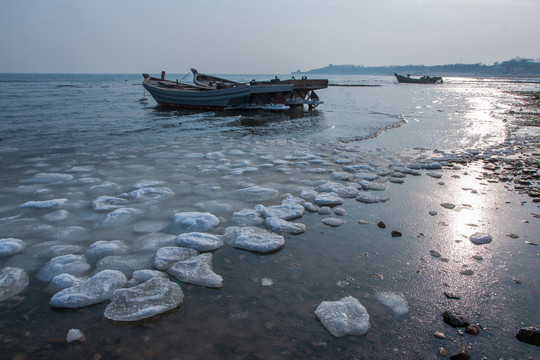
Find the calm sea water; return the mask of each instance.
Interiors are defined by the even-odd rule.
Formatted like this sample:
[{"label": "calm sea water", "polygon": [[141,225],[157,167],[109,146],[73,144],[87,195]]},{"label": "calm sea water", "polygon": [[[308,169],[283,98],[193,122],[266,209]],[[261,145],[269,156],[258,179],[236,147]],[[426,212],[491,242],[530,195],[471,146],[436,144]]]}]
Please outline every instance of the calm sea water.
[{"label": "calm sea water", "polygon": [[[482,182],[482,167],[456,173],[442,172],[444,181],[426,176],[408,177],[403,185],[392,184],[382,193],[392,199],[382,204],[363,204],[350,199],[344,204],[346,224],[335,229],[321,224],[322,215],[310,213],[295,221],[307,223],[307,233],[286,237],[286,246],[277,253],[261,255],[224,246],[213,253],[213,270],[224,277],[224,288],[217,290],[182,284],[186,299],[181,308],[145,322],[127,325],[107,321],[102,317],[106,303],[75,311],[60,311],[49,308],[50,295],[35,274],[53,257],[65,254],[87,254],[89,246],[98,240],[118,240],[125,246],[128,265],[88,257],[92,273],[105,268],[121,268],[129,277],[134,270],[151,268],[155,250],[149,245],[154,235],[165,232],[175,213],[185,211],[211,212],[221,220],[215,234],[222,234],[234,212],[252,208],[260,202],[267,206],[277,204],[288,194],[297,195],[343,175],[343,166],[356,163],[374,171],[447,153],[495,148],[509,140],[510,126],[504,120],[516,99],[511,91],[538,90],[538,83],[505,79],[447,78],[444,84],[432,86],[397,84],[393,77],[331,76],[329,82],[340,85],[317,92],[325,103],[313,111],[285,112],[204,112],[167,110],[157,107],[152,98],[143,103],[142,75],[0,74],[0,238],[18,238],[25,242],[25,249],[17,255],[0,258],[0,266],[22,267],[30,276],[30,286],[17,298],[1,304],[0,339],[8,358],[25,354],[30,358],[101,357],[148,358],[433,358],[441,345],[452,351],[466,344],[479,356],[518,358],[534,357],[538,352],[512,338],[519,326],[538,323],[538,313],[533,305],[538,296],[537,255],[520,241],[502,241],[509,232],[518,232],[523,240],[538,235],[538,222],[520,222],[536,210],[528,202],[516,208],[517,199],[501,185]],[[314,317],[313,311],[322,300],[335,300],[348,295],[356,296],[371,314],[371,328],[365,337],[333,338]],[[99,195],[122,196],[142,180],[160,181],[174,196],[129,199],[129,207],[137,210],[131,216],[107,220],[107,212],[94,210],[93,202]],[[442,323],[439,313],[450,308],[459,308],[477,322],[494,330],[476,338],[462,336]],[[375,293],[387,291],[402,293],[409,303],[410,315],[396,317],[376,300]],[[279,191],[279,198],[262,200],[239,197],[236,191],[256,185]],[[490,232],[497,240],[490,246],[476,247],[463,240],[476,231]],[[73,326],[87,333],[88,342],[65,345],[57,341]],[[67,199],[62,206],[46,208],[19,207],[27,202]],[[398,242],[374,224],[381,220],[405,235]],[[235,81],[266,80],[274,75],[225,75]],[[439,295],[448,289],[463,295],[459,303]],[[429,256],[429,249],[436,249],[451,260],[444,263]],[[439,204],[452,201],[459,205],[455,211],[444,213]],[[464,265],[475,270],[476,276],[468,277],[458,274]],[[444,331],[448,338],[444,343],[433,337],[433,331]],[[260,286],[261,278],[272,278],[275,284],[269,287]],[[484,256],[484,263],[471,260],[474,253]],[[167,78],[182,79],[185,74],[170,74]],[[522,283],[517,288],[511,277],[519,277]],[[427,214],[433,209],[440,212],[437,218]],[[359,225],[358,219],[369,221],[370,225]]]}]

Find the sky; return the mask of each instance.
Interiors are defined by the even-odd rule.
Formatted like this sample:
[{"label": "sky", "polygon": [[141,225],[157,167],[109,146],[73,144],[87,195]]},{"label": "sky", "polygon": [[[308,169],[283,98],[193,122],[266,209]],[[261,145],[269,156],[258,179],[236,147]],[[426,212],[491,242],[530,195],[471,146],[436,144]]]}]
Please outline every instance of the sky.
[{"label": "sky", "polygon": [[158,73],[162,70],[172,73],[188,73],[190,66],[211,74],[282,74],[340,64],[372,66],[422,64],[426,65],[483,63],[488,65],[518,57],[540,59],[540,0],[190,0],[0,0],[0,73]]}]

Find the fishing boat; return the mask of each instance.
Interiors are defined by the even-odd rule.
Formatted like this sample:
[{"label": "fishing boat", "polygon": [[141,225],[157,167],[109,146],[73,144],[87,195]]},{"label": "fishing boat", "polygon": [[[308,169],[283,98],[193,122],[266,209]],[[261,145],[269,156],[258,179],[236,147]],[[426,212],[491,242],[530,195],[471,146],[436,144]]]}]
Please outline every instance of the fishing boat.
[{"label": "fishing boat", "polygon": [[[294,90],[285,94],[285,105],[292,107],[301,107],[306,104],[311,109],[323,103],[314,90],[324,89],[328,87],[328,79],[308,79],[304,76],[300,79],[292,78],[288,80],[281,80],[277,78],[267,81],[258,81],[252,80],[248,85],[252,86],[281,85],[294,85]],[[193,83],[199,86],[212,89],[219,89],[243,86],[244,84],[211,75],[203,74],[192,68],[193,78]]]},{"label": "fishing boat", "polygon": [[219,111],[226,110],[249,109],[282,110],[290,109],[285,103],[285,95],[294,91],[294,85],[288,84],[268,84],[261,86],[253,86],[249,84],[240,84],[236,86],[220,87],[202,86],[199,84],[189,84],[165,79],[165,72],[162,72],[161,78],[156,78],[144,73],[143,87],[147,90],[157,103],[163,106],[184,109],[216,110]]},{"label": "fishing boat", "polygon": [[393,75],[397,78],[398,83],[406,83],[427,84],[431,84],[442,83],[443,81],[442,77],[438,77],[424,76],[417,78],[413,78],[409,76],[411,75],[404,76],[396,74]]}]

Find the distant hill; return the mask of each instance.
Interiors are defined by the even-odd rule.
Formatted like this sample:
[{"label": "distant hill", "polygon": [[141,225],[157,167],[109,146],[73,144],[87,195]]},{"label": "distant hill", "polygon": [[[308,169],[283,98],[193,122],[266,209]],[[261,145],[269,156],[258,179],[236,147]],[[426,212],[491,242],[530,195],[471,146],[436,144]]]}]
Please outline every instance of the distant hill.
[{"label": "distant hill", "polygon": [[400,74],[448,76],[476,75],[487,76],[540,76],[540,62],[536,62],[530,59],[515,58],[501,63],[497,62],[492,65],[487,65],[479,63],[475,64],[456,64],[425,66],[424,65],[384,66],[368,67],[360,65],[335,65],[331,64],[325,67],[304,71],[298,70],[291,74],[308,74],[347,75],[392,75],[396,73]]}]

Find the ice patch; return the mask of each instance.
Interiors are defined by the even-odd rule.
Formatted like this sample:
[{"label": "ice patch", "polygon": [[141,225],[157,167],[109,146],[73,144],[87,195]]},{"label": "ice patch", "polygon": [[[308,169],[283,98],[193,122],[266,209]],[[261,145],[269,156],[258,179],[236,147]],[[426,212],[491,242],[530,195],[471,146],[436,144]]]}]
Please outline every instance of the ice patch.
[{"label": "ice patch", "polygon": [[183,261],[198,255],[200,254],[197,250],[185,247],[168,246],[159,249],[156,254],[154,258],[154,267],[159,270],[166,270],[179,261]]},{"label": "ice patch", "polygon": [[129,248],[125,242],[120,240],[116,240],[104,241],[100,240],[95,242],[91,244],[86,252],[86,256],[94,259],[112,255],[119,255],[127,253]]},{"label": "ice patch", "polygon": [[97,272],[108,269],[117,270],[123,272],[127,276],[131,276],[134,271],[142,269],[151,269],[153,261],[153,253],[142,253],[121,255],[115,256],[116,255],[107,256],[97,262],[96,271]]},{"label": "ice patch", "polygon": [[90,265],[87,262],[85,255],[77,255],[69,254],[67,255],[63,255],[52,258],[47,264],[45,264],[37,274],[38,279],[44,282],[49,282],[56,276],[65,273],[77,276],[83,275],[85,273],[90,269]]},{"label": "ice patch", "polygon": [[93,201],[93,207],[95,211],[101,212],[105,212],[125,207],[128,202],[126,199],[117,197],[102,195],[104,196],[100,196]]},{"label": "ice patch", "polygon": [[168,273],[174,276],[184,282],[202,286],[215,288],[216,287],[222,287],[222,282],[223,280],[221,276],[213,272],[212,267],[212,254],[208,253],[205,253],[176,263],[168,269]]},{"label": "ice patch", "polygon": [[165,273],[161,271],[155,270],[143,269],[145,270],[138,270],[133,272],[131,280],[129,280],[128,285],[129,286],[134,286],[147,281],[153,278],[163,278],[168,279],[168,274]]},{"label": "ice patch", "polygon": [[175,235],[160,233],[153,233],[144,236],[136,240],[133,248],[137,249],[144,252],[146,251],[155,253],[160,247],[170,246],[174,245],[176,237]]},{"label": "ice patch", "polygon": [[106,308],[104,314],[107,319],[118,321],[135,321],[151,317],[173,309],[182,304],[184,295],[180,287],[175,283],[167,279],[156,277],[131,288],[116,290],[111,297],[111,301]]},{"label": "ice patch", "polygon": [[155,188],[153,187],[147,187],[139,189],[126,193],[120,194],[120,197],[127,198],[131,200],[145,201],[149,201],[154,202],[162,199],[171,197],[176,196],[174,192],[168,188],[164,187]]},{"label": "ice patch", "polygon": [[214,215],[210,213],[206,212],[184,212],[180,213],[176,213],[174,216],[173,222],[169,225],[168,230],[171,233],[176,234],[180,234],[186,232],[206,232],[211,230],[215,228],[219,223],[219,219]]},{"label": "ice patch", "polygon": [[266,219],[266,226],[271,230],[277,233],[286,233],[295,235],[298,234],[306,232],[306,226],[301,223],[295,223],[286,221],[281,219],[277,217],[270,217]]},{"label": "ice patch", "polygon": [[270,252],[278,249],[284,246],[284,237],[256,227],[227,227],[222,238],[223,238],[226,243],[234,247],[257,252]]},{"label": "ice patch", "polygon": [[223,245],[223,243],[221,239],[214,235],[208,234],[206,233],[193,232],[189,233],[180,234],[176,239],[176,243],[178,246],[191,248],[201,252],[207,251],[211,251],[217,249]]},{"label": "ice patch", "polygon": [[67,219],[69,215],[69,212],[66,210],[61,209],[52,213],[44,215],[43,218],[48,221],[54,222],[58,222]]},{"label": "ice patch", "polygon": [[290,220],[302,217],[304,215],[305,209],[303,206],[292,202],[287,202],[280,205],[276,205],[267,207],[259,206],[259,208],[262,208],[262,213],[265,218],[273,217],[277,217],[284,220]]},{"label": "ice patch", "polygon": [[118,208],[107,214],[106,218],[102,220],[99,224],[100,227],[108,227],[127,223],[134,219],[136,216],[142,213],[142,211],[138,209],[130,208]]},{"label": "ice patch", "polygon": [[19,208],[25,208],[42,209],[46,209],[60,206],[64,204],[69,200],[65,198],[61,198],[59,199],[48,200],[42,201],[29,201],[20,205],[19,204]]},{"label": "ice patch", "polygon": [[376,295],[379,302],[389,308],[393,311],[395,315],[402,315],[407,314],[409,310],[408,305],[406,301],[402,295],[394,293],[388,292],[381,292]]},{"label": "ice patch", "polygon": [[14,238],[2,238],[4,239],[0,239],[0,258],[14,255],[20,252],[24,249],[26,243],[22,240]]},{"label": "ice patch", "polygon": [[36,174],[31,178],[23,180],[22,182],[29,183],[58,183],[68,181],[73,179],[73,176],[68,174],[52,173],[40,173]]},{"label": "ice patch", "polygon": [[386,197],[381,197],[371,193],[367,192],[362,192],[356,197],[356,201],[362,202],[365,203],[375,203],[384,202],[388,200],[388,198]]},{"label": "ice patch", "polygon": [[165,181],[153,180],[140,180],[132,186],[132,189],[135,190],[152,187],[161,187],[161,186],[166,184],[166,182]]},{"label": "ice patch", "polygon": [[334,192],[328,192],[326,193],[320,193],[315,197],[314,202],[316,204],[320,206],[327,206],[340,205],[342,204],[346,201]]},{"label": "ice patch", "polygon": [[27,274],[23,269],[12,267],[7,267],[0,270],[0,302],[18,294],[24,290],[29,283],[29,278]]},{"label": "ice patch", "polygon": [[369,315],[363,305],[355,297],[349,296],[336,301],[323,301],[314,312],[324,326],[333,336],[340,337],[348,335],[363,335],[369,330]]},{"label": "ice patch", "polygon": [[114,270],[104,270],[78,285],[73,286],[60,291],[51,297],[50,302],[51,307],[72,308],[79,308],[99,303],[109,299],[114,291],[127,285],[127,278],[122,272]]},{"label": "ice patch", "polygon": [[47,291],[52,294],[54,294],[64,289],[80,284],[87,279],[84,278],[76,277],[72,275],[66,274],[65,273],[56,276],[53,278],[47,287]]},{"label": "ice patch", "polygon": [[243,210],[238,212],[234,212],[230,220],[231,224],[241,226],[258,226],[264,224],[264,219],[260,215],[258,211],[254,210]]},{"label": "ice patch", "polygon": [[267,188],[260,186],[252,186],[247,188],[236,190],[235,194],[239,195],[243,199],[249,201],[263,201],[270,200],[275,198],[279,195],[279,191],[274,189]]},{"label": "ice patch", "polygon": [[360,180],[359,183],[361,186],[363,190],[379,191],[383,191],[387,189],[388,185],[383,183],[381,183],[365,180]]}]

